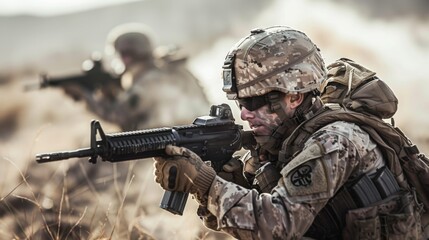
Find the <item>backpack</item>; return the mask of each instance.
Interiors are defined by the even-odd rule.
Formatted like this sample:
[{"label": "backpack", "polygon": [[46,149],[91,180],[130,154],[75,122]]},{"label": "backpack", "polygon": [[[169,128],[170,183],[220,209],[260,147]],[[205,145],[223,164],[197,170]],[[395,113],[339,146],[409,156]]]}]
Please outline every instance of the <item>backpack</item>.
[{"label": "backpack", "polygon": [[324,103],[337,103],[348,109],[358,112],[373,114],[381,119],[386,119],[390,118],[397,112],[398,100],[393,92],[388,86],[388,85],[376,77],[376,73],[346,58],[341,58],[334,63],[327,66],[328,70],[327,80],[322,83],[321,90],[321,98]]},{"label": "backpack", "polygon": [[[364,124],[369,126],[362,126],[382,148],[387,148],[389,165],[397,169],[399,176],[398,183],[403,181],[400,176],[401,167],[407,182],[416,190],[419,200],[424,204],[425,208],[429,210],[429,160],[424,154],[419,152],[418,148],[411,141],[399,128],[394,126],[394,120],[391,125],[381,120],[393,117],[397,110],[398,101],[395,95],[385,82],[376,77],[376,73],[360,65],[349,59],[342,58],[328,66],[328,77],[321,87],[321,98],[324,103],[336,103],[347,109],[367,115]],[[375,137],[374,130],[379,135]],[[374,129],[369,130],[370,126]]]},{"label": "backpack", "polygon": [[307,139],[320,128],[336,121],[344,121],[354,123],[361,127],[376,142],[386,159],[386,164],[393,174],[399,185],[403,188],[416,193],[418,200],[426,211],[422,216],[422,221],[429,221],[429,160],[411,141],[399,128],[394,126],[394,120],[390,124],[382,120],[393,117],[397,110],[398,101],[395,95],[388,85],[377,77],[375,72],[371,71],[349,59],[342,58],[328,66],[327,80],[323,82],[320,91],[322,100],[325,104],[324,108],[312,118],[302,123],[288,138],[284,143],[280,156],[281,162],[285,163],[302,150]]}]

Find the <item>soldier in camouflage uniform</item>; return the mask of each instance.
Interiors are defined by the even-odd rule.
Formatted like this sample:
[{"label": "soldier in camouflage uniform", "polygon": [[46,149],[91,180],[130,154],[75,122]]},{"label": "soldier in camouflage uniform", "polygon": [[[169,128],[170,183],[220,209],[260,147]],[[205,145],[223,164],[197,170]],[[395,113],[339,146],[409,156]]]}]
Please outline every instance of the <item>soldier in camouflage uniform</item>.
[{"label": "soldier in camouflage uniform", "polygon": [[[305,237],[319,239],[422,239],[418,211],[412,194],[400,189],[371,205],[364,201],[380,191],[372,189],[374,176],[390,176],[391,172],[386,167],[386,161],[379,147],[357,124],[339,121],[326,125],[310,136],[298,152],[286,153],[288,138],[299,126],[309,120],[325,107],[318,96],[318,87],[327,78],[324,62],[316,45],[302,32],[286,27],[272,27],[253,30],[250,35],[239,41],[227,55],[223,68],[224,91],[229,99],[237,101],[241,109],[241,118],[249,123],[258,144],[256,148],[241,158],[244,167],[232,168],[227,167],[223,170],[232,174],[237,171],[243,171],[242,177],[245,181],[236,178],[228,181],[218,175],[194,153],[188,149],[168,145],[166,151],[168,158],[155,158],[155,180],[165,189],[192,193],[200,205],[198,213],[207,227],[225,232],[239,239],[300,239]],[[393,177],[386,180],[393,186],[398,186]]]},{"label": "soldier in camouflage uniform", "polygon": [[155,57],[151,40],[148,36],[148,30],[142,24],[130,23],[113,28],[107,39],[107,49],[113,51],[120,59],[125,69],[121,81],[122,85],[125,90],[120,92],[113,101],[102,94],[95,94],[84,89],[76,89],[77,85],[65,91],[76,95],[85,100],[90,110],[102,118],[117,124],[124,130],[133,130],[167,126],[188,124],[192,122],[196,116],[206,115],[209,110],[210,106],[205,94],[198,81],[185,67],[185,58],[168,58]]}]

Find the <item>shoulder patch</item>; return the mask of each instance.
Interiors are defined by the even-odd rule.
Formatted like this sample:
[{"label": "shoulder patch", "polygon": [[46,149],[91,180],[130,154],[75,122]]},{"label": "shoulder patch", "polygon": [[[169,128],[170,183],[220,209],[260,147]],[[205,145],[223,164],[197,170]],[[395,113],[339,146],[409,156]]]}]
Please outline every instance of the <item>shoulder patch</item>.
[{"label": "shoulder patch", "polygon": [[312,168],[310,165],[304,164],[299,166],[291,172],[290,176],[290,180],[293,185],[297,187],[302,186],[307,186],[311,185],[312,181]]},{"label": "shoulder patch", "polygon": [[313,144],[305,149],[283,168],[281,172],[287,191],[291,197],[323,193],[328,191],[327,169],[321,158],[323,154],[321,147],[317,144]]}]

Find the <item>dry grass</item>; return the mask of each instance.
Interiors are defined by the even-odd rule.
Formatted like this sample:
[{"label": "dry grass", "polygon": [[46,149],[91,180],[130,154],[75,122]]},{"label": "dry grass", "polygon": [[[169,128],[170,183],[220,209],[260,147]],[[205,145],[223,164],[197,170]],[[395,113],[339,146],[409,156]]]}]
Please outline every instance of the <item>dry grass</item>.
[{"label": "dry grass", "polygon": [[[50,239],[54,240],[65,239],[228,239],[227,235],[215,233],[206,229],[195,214],[197,206],[190,198],[183,216],[175,216],[158,207],[163,191],[153,180],[152,161],[133,161],[114,164],[102,162],[93,165],[82,159],[46,164],[36,164],[33,157],[36,153],[74,149],[89,146],[89,121],[96,117],[88,113],[82,104],[76,103],[63,96],[60,91],[46,90],[23,94],[20,83],[12,83],[0,86],[0,100],[4,103],[0,109],[0,126],[9,127],[9,131],[0,131],[0,201],[0,239]],[[120,130],[113,125],[103,122],[106,132],[114,132]],[[8,121],[2,121],[6,117]]]}]

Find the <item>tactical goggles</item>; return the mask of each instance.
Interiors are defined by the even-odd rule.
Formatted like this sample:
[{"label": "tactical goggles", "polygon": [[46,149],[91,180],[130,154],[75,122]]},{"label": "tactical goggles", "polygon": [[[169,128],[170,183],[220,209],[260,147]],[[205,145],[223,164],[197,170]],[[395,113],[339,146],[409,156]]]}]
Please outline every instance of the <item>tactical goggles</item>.
[{"label": "tactical goggles", "polygon": [[259,96],[246,98],[238,99],[237,100],[238,103],[240,108],[243,107],[250,111],[254,111],[269,103],[268,99],[266,95],[262,95],[264,96]]}]

